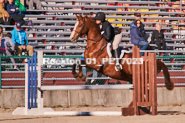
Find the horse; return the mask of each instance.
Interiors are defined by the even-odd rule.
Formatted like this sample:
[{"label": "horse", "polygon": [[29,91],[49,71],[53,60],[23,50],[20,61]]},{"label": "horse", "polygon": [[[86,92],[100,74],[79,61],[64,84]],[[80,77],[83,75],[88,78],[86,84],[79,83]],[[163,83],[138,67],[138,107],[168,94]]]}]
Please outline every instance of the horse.
[{"label": "horse", "polygon": [[[107,62],[103,63],[102,58],[109,58],[109,56],[106,48],[108,43],[103,37],[101,34],[101,31],[99,27],[96,23],[94,19],[92,17],[84,16],[83,18],[81,14],[77,15],[76,13],[77,22],[70,37],[71,42],[77,42],[78,38],[85,34],[87,35],[87,44],[84,52],[84,56],[85,60],[81,60],[81,65],[79,65],[79,72],[77,75],[76,70],[76,64],[73,65],[72,72],[73,76],[79,81],[81,80],[87,82],[87,78],[83,75],[82,70],[82,65],[86,65],[85,67],[91,69],[93,69],[102,74],[106,76],[110,77],[114,79],[128,81],[131,85],[132,83],[132,64],[129,64],[125,63],[120,65],[122,66],[122,71],[116,71],[115,68],[115,64],[113,65],[108,64]],[[170,75],[168,71],[168,69],[164,63],[158,60],[157,61],[157,73],[159,73],[163,68],[163,72],[165,79],[165,85],[168,90],[173,90],[174,86],[174,84],[170,79]],[[89,63],[87,64],[87,58],[96,59],[96,63]],[[132,58],[132,53],[126,53],[123,58],[131,58]],[[115,59],[113,63],[116,63]],[[123,59],[122,58],[121,62],[122,63]]]}]

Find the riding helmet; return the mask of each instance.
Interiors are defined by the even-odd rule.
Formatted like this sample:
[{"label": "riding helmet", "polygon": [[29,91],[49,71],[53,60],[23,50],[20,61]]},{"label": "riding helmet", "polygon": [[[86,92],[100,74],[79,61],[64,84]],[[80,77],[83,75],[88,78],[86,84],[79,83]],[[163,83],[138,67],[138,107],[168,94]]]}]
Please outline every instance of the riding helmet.
[{"label": "riding helmet", "polygon": [[103,20],[104,22],[105,18],[105,13],[101,12],[97,12],[96,16],[93,18],[96,20]]}]

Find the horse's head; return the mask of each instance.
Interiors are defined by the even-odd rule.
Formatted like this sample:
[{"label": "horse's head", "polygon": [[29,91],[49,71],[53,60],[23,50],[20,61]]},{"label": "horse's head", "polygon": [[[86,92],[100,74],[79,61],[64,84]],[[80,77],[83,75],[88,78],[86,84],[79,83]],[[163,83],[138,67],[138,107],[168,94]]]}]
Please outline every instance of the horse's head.
[{"label": "horse's head", "polygon": [[77,42],[78,38],[87,33],[88,31],[87,25],[85,24],[87,24],[86,21],[86,17],[82,17],[80,13],[79,15],[79,17],[76,13],[77,21],[73,30],[72,35],[71,33],[70,38],[71,42]]}]

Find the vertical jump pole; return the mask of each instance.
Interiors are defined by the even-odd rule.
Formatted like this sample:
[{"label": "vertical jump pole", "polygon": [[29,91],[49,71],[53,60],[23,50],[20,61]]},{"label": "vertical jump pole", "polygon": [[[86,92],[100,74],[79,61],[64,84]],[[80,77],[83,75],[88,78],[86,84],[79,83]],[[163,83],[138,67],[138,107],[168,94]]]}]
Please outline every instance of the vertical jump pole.
[{"label": "vertical jump pole", "polygon": [[[38,61],[38,88],[42,87],[41,86],[42,77],[42,73],[41,70],[42,72],[43,58],[43,52],[42,51],[38,51],[38,57],[37,55]],[[38,108],[43,108],[43,97],[41,96],[43,96],[41,91],[39,89],[37,93],[38,101]]]},{"label": "vertical jump pole", "polygon": [[34,94],[35,102],[34,107],[37,108],[37,51],[34,55],[34,67],[35,65],[34,71],[35,69],[34,74]]},{"label": "vertical jump pole", "polygon": [[33,108],[33,55],[31,58],[31,108]]},{"label": "vertical jump pole", "polygon": [[28,93],[29,95],[28,88],[28,72],[29,74],[28,67],[28,63],[25,63],[25,115],[27,115],[28,109]]},{"label": "vertical jump pole", "polygon": [[28,80],[27,78],[28,82],[28,109],[30,109],[30,60],[28,60]]},{"label": "vertical jump pole", "polygon": [[[136,71],[137,67],[136,65],[132,65],[132,70],[136,72],[133,72],[133,76],[132,74],[133,78],[133,81],[132,79],[134,87],[133,94],[133,103],[134,111],[134,115],[137,115],[138,114],[137,107],[137,85],[136,80],[137,82],[137,74],[136,73],[137,69]],[[132,54],[132,58],[137,58],[137,47],[136,46],[132,46],[132,50],[133,50]]]}]

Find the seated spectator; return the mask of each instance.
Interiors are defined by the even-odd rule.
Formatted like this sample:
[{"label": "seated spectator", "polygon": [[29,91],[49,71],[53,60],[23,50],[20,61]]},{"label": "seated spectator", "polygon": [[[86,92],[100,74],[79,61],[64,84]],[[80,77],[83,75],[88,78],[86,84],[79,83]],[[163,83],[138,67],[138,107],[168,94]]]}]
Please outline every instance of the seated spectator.
[{"label": "seated spectator", "polygon": [[[142,24],[140,20],[136,20],[135,19],[134,24],[133,23],[130,27],[130,35],[131,43],[133,44],[141,47],[140,50],[146,50],[149,45],[150,44],[146,41],[144,41],[144,39],[142,35],[140,30],[142,29]],[[140,52],[140,55],[143,56],[144,56],[144,52]]]},{"label": "seated spectator", "polygon": [[[12,56],[13,53],[14,55],[14,45],[11,39],[11,35],[12,37],[11,33],[8,32],[5,36],[1,41],[1,49],[0,47],[1,51],[5,50],[4,51],[3,53],[8,56]],[[15,68],[15,69],[19,70],[19,68],[18,68],[16,64],[15,66],[15,62],[14,58],[10,58],[12,63],[14,64]]]},{"label": "seated spectator", "polygon": [[[156,30],[153,31],[151,39],[151,43],[155,43],[158,47],[158,50],[162,50],[160,49],[165,50],[166,50],[166,43],[164,37],[163,30],[162,32],[161,25],[159,24],[156,25]],[[161,47],[162,45],[162,49]]]},{"label": "seated spectator", "polygon": [[11,40],[12,38],[12,41],[15,45],[15,49],[19,57],[20,56],[22,55],[22,50],[25,50],[29,52],[29,56],[33,56],[34,52],[33,51],[33,46],[29,45],[28,46],[28,41],[27,36],[25,31],[21,29],[21,23],[18,22],[16,25],[16,26],[11,32],[12,36]]},{"label": "seated spectator", "polygon": [[41,1],[39,0],[26,0],[27,5],[29,5],[29,9],[32,9],[30,10],[34,9],[33,6],[34,6],[34,2],[36,4],[36,8],[35,9],[37,9],[42,10],[42,8]]},{"label": "seated spectator", "polygon": [[3,29],[0,25],[0,43],[3,37]]},{"label": "seated spectator", "polygon": [[4,8],[5,7],[4,4],[4,0],[1,0],[0,3],[0,23],[6,25],[10,25],[10,18],[9,20],[10,15],[8,13]]},{"label": "seated spectator", "polygon": [[[145,27],[143,23],[141,22],[142,24],[142,26],[140,30],[142,35],[145,40],[146,42],[149,37],[149,34],[146,33],[144,27]],[[135,19],[131,24],[132,25],[133,25],[135,20],[139,20],[141,21],[141,13],[134,13],[135,17]]]},{"label": "seated spectator", "polygon": [[25,22],[24,19],[23,19],[25,15],[23,14],[19,14],[19,12],[20,12],[18,7],[13,3],[13,0],[8,0],[9,3],[7,5],[7,7],[6,7],[9,14],[11,18],[11,21],[18,22],[22,23],[21,24],[22,26]]},{"label": "seated spectator", "polygon": [[20,0],[15,0],[15,5],[19,8],[20,12],[21,13],[26,11],[26,9],[20,2]]}]

